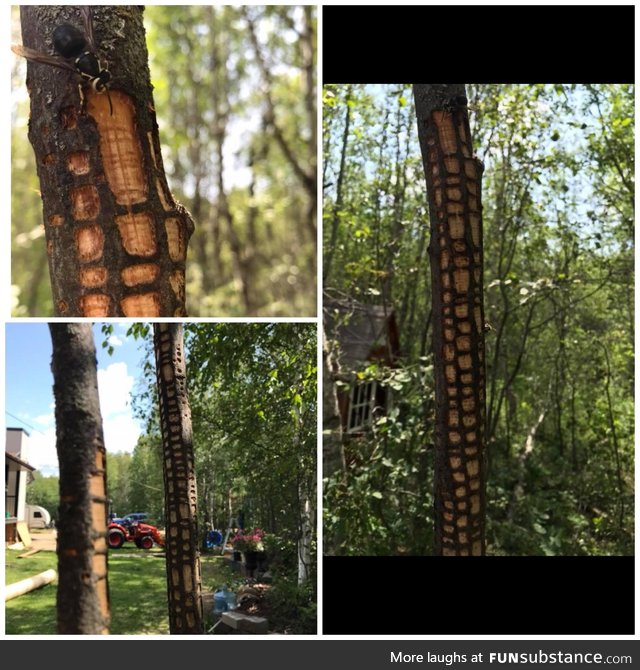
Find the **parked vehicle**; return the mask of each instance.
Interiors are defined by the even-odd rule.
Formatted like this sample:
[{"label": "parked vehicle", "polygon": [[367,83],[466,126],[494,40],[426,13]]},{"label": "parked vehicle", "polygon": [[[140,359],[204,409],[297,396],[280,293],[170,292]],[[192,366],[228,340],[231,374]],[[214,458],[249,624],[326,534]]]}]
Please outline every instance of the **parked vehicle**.
[{"label": "parked vehicle", "polygon": [[146,513],[131,513],[121,517],[117,517],[116,515],[112,515],[110,519],[110,523],[116,523],[121,525],[128,526],[135,522],[146,521],[149,515]]},{"label": "parked vehicle", "polygon": [[147,550],[151,549],[154,545],[165,546],[164,537],[157,527],[137,521],[130,521],[130,523],[118,523],[122,520],[115,519],[109,523],[108,530],[108,543],[110,548],[115,549],[119,549],[127,541],[132,541],[140,548]]},{"label": "parked vehicle", "polygon": [[25,511],[27,524],[30,529],[47,528],[51,526],[51,515],[45,508],[35,505],[26,505]]}]

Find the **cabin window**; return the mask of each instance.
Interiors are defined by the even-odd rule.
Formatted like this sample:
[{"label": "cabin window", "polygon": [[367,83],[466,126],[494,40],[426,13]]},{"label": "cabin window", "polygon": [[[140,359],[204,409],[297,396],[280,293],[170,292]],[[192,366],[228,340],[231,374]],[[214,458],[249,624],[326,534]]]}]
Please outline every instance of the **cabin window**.
[{"label": "cabin window", "polygon": [[351,389],[348,415],[347,430],[348,433],[357,433],[372,425],[373,421],[381,415],[386,413],[387,408],[388,396],[387,389],[374,380],[362,382],[353,385]]}]

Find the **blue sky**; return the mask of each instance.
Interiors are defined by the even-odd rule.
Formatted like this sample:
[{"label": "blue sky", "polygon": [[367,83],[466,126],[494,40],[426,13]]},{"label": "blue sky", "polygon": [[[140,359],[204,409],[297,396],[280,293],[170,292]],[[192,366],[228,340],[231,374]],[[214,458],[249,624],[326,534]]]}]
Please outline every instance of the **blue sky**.
[{"label": "blue sky", "polygon": [[[53,381],[51,370],[51,342],[47,323],[23,323],[6,324],[5,423],[6,427],[23,427],[29,432],[27,461],[46,475],[58,474],[55,440]],[[98,323],[94,327],[98,364],[98,381],[106,447],[110,452],[132,451],[142,430],[141,424],[133,416],[130,404],[130,395],[141,375],[143,356],[142,343],[126,336],[128,324],[114,324],[114,332],[109,341],[115,350],[111,356],[101,347],[104,337]]]}]

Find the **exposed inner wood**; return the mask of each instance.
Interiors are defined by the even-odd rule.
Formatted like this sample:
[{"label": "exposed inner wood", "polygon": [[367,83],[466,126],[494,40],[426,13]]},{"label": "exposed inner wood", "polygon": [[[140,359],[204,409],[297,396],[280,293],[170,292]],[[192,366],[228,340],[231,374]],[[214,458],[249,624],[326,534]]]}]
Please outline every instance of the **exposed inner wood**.
[{"label": "exposed inner wood", "polygon": [[434,340],[437,350],[435,355],[443,360],[441,380],[436,382],[438,412],[437,419],[445,428],[436,434],[436,532],[439,554],[455,556],[481,555],[484,551],[483,450],[485,375],[484,368],[484,323],[482,307],[482,241],[480,193],[481,165],[473,156],[466,109],[448,109],[445,104],[442,109],[432,107],[421,117],[421,143],[429,192],[432,235],[431,252],[434,287]]},{"label": "exposed inner wood", "polygon": [[113,107],[113,115],[106,94],[87,94],[87,112],[96,122],[100,139],[100,147],[105,175],[110,189],[118,204],[129,206],[138,203],[144,203],[147,198],[147,185],[143,165],[143,156],[135,126],[135,110],[130,97],[119,91],[113,90],[109,93]]}]

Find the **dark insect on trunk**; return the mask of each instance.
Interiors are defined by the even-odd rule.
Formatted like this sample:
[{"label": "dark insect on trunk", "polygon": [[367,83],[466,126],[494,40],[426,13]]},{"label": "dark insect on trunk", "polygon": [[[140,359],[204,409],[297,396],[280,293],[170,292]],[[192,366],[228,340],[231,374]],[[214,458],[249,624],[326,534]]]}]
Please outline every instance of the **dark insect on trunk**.
[{"label": "dark insect on trunk", "polygon": [[[66,23],[60,25],[55,28],[52,35],[53,47],[60,57],[44,54],[21,45],[11,46],[14,53],[35,62],[70,70],[78,74],[96,93],[106,93],[109,101],[110,112],[114,113],[110,95],[107,86],[111,80],[111,74],[98,57],[97,50],[93,35],[93,27],[91,10],[88,6],[80,8],[84,26],[84,32],[73,25]],[[84,113],[84,95],[80,92]]]}]

